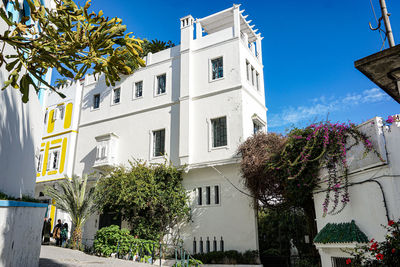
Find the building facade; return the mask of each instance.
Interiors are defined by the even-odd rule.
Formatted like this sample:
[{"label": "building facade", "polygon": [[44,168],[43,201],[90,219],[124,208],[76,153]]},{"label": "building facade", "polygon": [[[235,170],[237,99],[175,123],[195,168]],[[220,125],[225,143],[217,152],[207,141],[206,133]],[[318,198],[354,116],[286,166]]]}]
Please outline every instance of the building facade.
[{"label": "building facade", "polygon": [[[230,8],[200,19],[195,19],[190,15],[180,19],[181,44],[145,57],[146,67],[141,68],[112,87],[107,87],[103,77],[86,76],[83,84],[76,147],[74,153],[73,173],[81,176],[96,171],[101,171],[103,167],[124,164],[133,159],[143,159],[150,163],[160,163],[169,160],[176,166],[186,166],[183,183],[190,195],[192,211],[190,223],[183,228],[180,234],[188,251],[195,253],[217,250],[257,250],[258,244],[256,212],[253,207],[253,199],[247,195],[241,178],[237,148],[246,138],[258,131],[266,131],[266,114],[261,46],[262,37],[249,24],[238,4]],[[86,223],[83,233],[84,242],[90,245],[96,232],[101,225],[101,216],[95,215]],[[53,140],[61,140],[53,146],[61,146],[64,139],[46,131],[42,142],[44,158],[49,158]],[[62,174],[51,170],[45,171],[42,167],[38,182]]]},{"label": "building facade", "polygon": [[[365,155],[362,143],[354,147],[347,153],[347,161],[349,165],[349,195],[350,201],[340,213],[323,217],[322,210],[325,194],[326,185],[322,183],[322,187],[315,192],[314,196],[318,233],[314,242],[320,254],[323,267],[342,266],[350,255],[343,251],[369,242],[373,238],[378,241],[385,241],[386,229],[381,225],[387,225],[389,220],[398,220],[400,216],[399,198],[400,194],[400,167],[398,163],[400,159],[400,147],[398,141],[400,137],[400,122],[394,122],[391,126],[385,125],[382,118],[376,117],[358,126],[360,131],[368,136],[381,158],[372,152]],[[335,235],[330,235],[333,239],[321,238],[317,236],[325,236],[332,228],[337,231]],[[321,180],[325,180],[328,174],[326,172],[321,175]]]},{"label": "building facade", "polygon": [[[76,81],[69,85],[59,89],[67,97],[63,99],[56,93],[49,90],[45,93],[44,100],[46,106],[42,123],[43,124],[42,139],[40,144],[40,148],[36,155],[36,179],[35,196],[42,200],[48,200],[44,192],[46,186],[55,186],[55,181],[73,176],[73,168],[77,137],[80,112],[80,107],[82,95],[82,85],[81,81]],[[52,227],[58,219],[70,221],[68,215],[64,212],[56,208],[53,202],[49,201],[46,217],[52,218]]]}]

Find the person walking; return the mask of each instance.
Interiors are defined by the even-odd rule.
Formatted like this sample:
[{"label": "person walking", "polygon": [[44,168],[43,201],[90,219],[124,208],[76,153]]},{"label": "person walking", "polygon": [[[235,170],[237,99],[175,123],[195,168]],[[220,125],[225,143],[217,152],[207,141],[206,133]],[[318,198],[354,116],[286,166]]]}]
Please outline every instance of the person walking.
[{"label": "person walking", "polygon": [[61,240],[61,246],[65,248],[67,243],[68,235],[68,223],[64,223],[61,229],[61,234],[60,232]]},{"label": "person walking", "polygon": [[62,224],[60,219],[58,219],[57,223],[53,230],[53,238],[57,239],[56,240],[56,246],[61,246],[61,232]]},{"label": "person walking", "polygon": [[51,218],[46,218],[44,223],[42,231],[43,239],[43,245],[48,245],[50,244],[51,228]]}]

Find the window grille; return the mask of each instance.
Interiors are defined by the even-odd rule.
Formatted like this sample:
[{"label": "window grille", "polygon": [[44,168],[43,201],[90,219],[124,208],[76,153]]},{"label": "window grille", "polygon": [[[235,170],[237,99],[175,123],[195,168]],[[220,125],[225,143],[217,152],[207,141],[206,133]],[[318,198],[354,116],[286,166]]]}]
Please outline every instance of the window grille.
[{"label": "window grille", "polygon": [[95,94],[93,98],[93,108],[95,109],[99,108],[100,104],[100,94]]},{"label": "window grille", "polygon": [[218,79],[223,77],[223,58],[221,57],[219,58],[218,58],[211,60],[212,70],[212,80]]},{"label": "window grille", "polygon": [[120,88],[117,88],[113,90],[113,103],[115,104],[120,103],[120,92],[121,92]]},{"label": "window grille", "polygon": [[251,80],[253,87],[255,85],[254,76],[254,71],[255,71],[254,67],[251,67]]},{"label": "window grille", "polygon": [[224,249],[224,241],[221,235],[220,246],[220,251],[222,251],[223,253]]},{"label": "window grille", "polygon": [[349,266],[346,262],[346,260],[349,258],[343,257],[332,257],[331,259],[332,263],[332,267],[345,267]]},{"label": "window grille", "polygon": [[196,239],[194,236],[193,245],[193,254],[196,254],[197,252],[197,248]]},{"label": "window grille", "polygon": [[209,253],[210,251],[210,242],[209,237],[207,237],[206,244],[206,252]]},{"label": "window grille", "polygon": [[246,69],[247,79],[249,82],[250,78],[250,72],[249,74],[250,70],[250,64],[246,59]]},{"label": "window grille", "polygon": [[204,253],[203,246],[203,241],[201,236],[200,238],[200,242],[199,243],[200,247],[199,251],[200,249],[200,253]]},{"label": "window grille", "polygon": [[157,94],[162,94],[166,92],[166,74],[161,75],[157,76]]},{"label": "window grille", "polygon": [[136,82],[135,85],[135,97],[137,98],[142,97],[143,91],[143,83],[141,80],[140,82]]},{"label": "window grille", "polygon": [[254,134],[255,134],[262,130],[262,126],[259,124],[253,121],[253,130]]},{"label": "window grille", "polygon": [[43,154],[39,154],[37,168],[37,172],[40,172],[42,168],[42,164]]},{"label": "window grille", "polygon": [[208,186],[206,188],[206,204],[209,205],[211,204],[211,188],[212,187]]},{"label": "window grille", "polygon": [[219,204],[220,203],[219,194],[219,186],[217,185],[215,186],[214,187],[214,198],[215,204]]},{"label": "window grille", "polygon": [[58,165],[59,151],[55,151],[54,153],[53,151],[53,160],[52,169],[57,169]]},{"label": "window grille", "polygon": [[217,147],[226,146],[227,144],[227,130],[226,117],[220,117],[222,118],[212,119],[211,121],[212,125],[213,137],[213,147]]},{"label": "window grille", "polygon": [[153,134],[153,156],[155,157],[164,155],[165,151],[165,131],[164,129],[162,130],[154,131]]},{"label": "window grille", "polygon": [[202,189],[200,186],[198,189],[197,187],[198,199],[198,205],[202,205]]},{"label": "window grille", "polygon": [[215,236],[214,235],[213,246],[213,251],[217,251],[217,241]]}]

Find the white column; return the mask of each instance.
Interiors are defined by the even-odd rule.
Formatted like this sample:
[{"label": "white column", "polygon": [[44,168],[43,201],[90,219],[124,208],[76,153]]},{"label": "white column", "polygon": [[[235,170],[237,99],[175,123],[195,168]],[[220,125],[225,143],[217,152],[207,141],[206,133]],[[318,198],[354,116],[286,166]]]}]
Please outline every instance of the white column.
[{"label": "white column", "polygon": [[258,35],[256,42],[257,57],[260,63],[262,63],[262,45],[261,40],[263,39],[259,36]]},{"label": "white column", "polygon": [[233,13],[234,19],[234,37],[239,37],[240,35],[240,17],[239,6],[235,6]]},{"label": "white column", "polygon": [[200,22],[198,21],[196,21],[196,39],[198,39],[202,37],[202,27]]}]

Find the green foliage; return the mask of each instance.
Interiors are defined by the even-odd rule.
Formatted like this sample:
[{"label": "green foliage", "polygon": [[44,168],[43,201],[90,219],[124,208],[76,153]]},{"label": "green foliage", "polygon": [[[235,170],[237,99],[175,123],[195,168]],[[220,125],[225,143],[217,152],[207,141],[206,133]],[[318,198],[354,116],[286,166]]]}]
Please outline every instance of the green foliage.
[{"label": "green foliage", "polygon": [[217,251],[206,253],[201,253],[193,255],[193,258],[197,259],[204,264],[259,264],[258,257],[258,251],[250,250],[243,253],[239,252],[235,250],[230,250],[228,251]]},{"label": "green foliage", "polygon": [[55,88],[56,86],[59,90],[62,86],[63,87],[69,84],[69,80],[67,79],[63,78],[61,79],[56,79],[55,84]]},{"label": "green foliage", "polygon": [[156,39],[149,41],[147,39],[143,39],[142,48],[143,48],[143,52],[140,54],[142,58],[143,57],[147,55],[147,54],[151,52],[153,54],[166,49],[169,48],[173,47],[176,45],[169,40],[168,42],[162,41]]},{"label": "green foliage", "polygon": [[400,220],[396,222],[390,219],[387,226],[383,226],[387,229],[387,234],[385,236],[385,240],[381,242],[376,241],[373,239],[366,245],[358,246],[353,250],[344,250],[350,254],[351,254],[352,258],[346,260],[349,266],[358,267],[363,266],[367,267],[384,266],[400,266]]},{"label": "green foliage", "polygon": [[72,244],[73,248],[80,248],[81,246],[82,233],[81,231],[82,227],[91,214],[95,211],[93,203],[93,190],[89,190],[87,185],[88,177],[86,174],[83,178],[73,175],[70,180],[68,177],[55,188],[48,186],[45,187],[45,194],[51,197],[55,202],[56,207],[68,213],[72,221],[73,226]]},{"label": "green foliage", "polygon": [[100,211],[105,212],[112,211],[121,214],[123,220],[128,221],[132,229],[133,234],[145,239],[156,240],[161,240],[164,235],[172,228],[179,223],[187,219],[189,213],[188,198],[185,190],[182,185],[182,171],[167,163],[149,165],[145,162],[139,161],[129,162],[129,167],[120,166],[106,172],[105,176],[98,181],[96,188],[96,202]]},{"label": "green foliage", "polygon": [[2,192],[0,192],[0,200],[13,200],[17,201],[30,202],[38,203],[41,201],[39,200],[27,195],[22,195],[22,198],[16,198],[8,195]]},{"label": "green foliage", "polygon": [[99,255],[107,257],[111,255],[112,253],[116,253],[118,248],[118,254],[125,255],[131,252],[131,255],[139,254],[140,252],[146,254],[148,256],[152,254],[153,244],[157,249],[156,242],[147,240],[139,239],[131,235],[128,229],[120,229],[119,226],[111,225],[111,226],[102,228],[97,231],[95,237],[94,244],[93,242],[94,251]]},{"label": "green foliage", "polygon": [[[31,13],[29,17],[24,17],[19,21],[12,21],[11,13],[7,14],[1,7],[0,15],[3,21],[8,25],[8,29],[0,36],[1,43],[10,45],[15,51],[9,55],[3,55],[4,45],[0,55],[0,66],[4,63],[10,74],[2,89],[11,86],[21,91],[23,103],[28,101],[29,89],[31,84],[37,91],[39,88],[32,78],[33,77],[56,92],[56,89],[46,82],[42,77],[47,73],[48,69],[55,68],[60,75],[68,78],[77,80],[83,77],[89,69],[95,73],[104,73],[106,84],[113,85],[120,80],[120,76],[130,74],[140,66],[144,66],[144,62],[139,55],[142,51],[141,45],[142,40],[134,38],[131,33],[125,34],[126,26],[122,24],[122,20],[116,17],[111,19],[104,17],[101,10],[97,15],[94,11],[89,14],[90,0],[82,7],[78,6],[71,0],[54,0],[55,8],[51,9],[44,7],[39,0],[26,0],[29,5]],[[14,7],[17,11],[23,10],[18,1],[13,1]],[[63,93],[57,92],[63,97]]]}]

